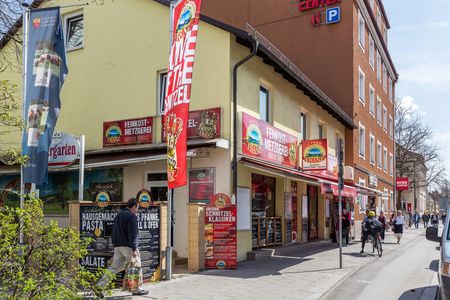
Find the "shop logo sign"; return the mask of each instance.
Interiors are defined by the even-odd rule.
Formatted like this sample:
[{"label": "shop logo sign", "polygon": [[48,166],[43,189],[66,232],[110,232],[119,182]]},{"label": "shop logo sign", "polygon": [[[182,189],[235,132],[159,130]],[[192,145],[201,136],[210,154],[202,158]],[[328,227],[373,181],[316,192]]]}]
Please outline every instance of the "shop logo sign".
[{"label": "shop logo sign", "polygon": [[149,191],[145,189],[142,189],[137,195],[137,199],[140,207],[147,208],[152,204],[151,195]]},{"label": "shop logo sign", "polygon": [[38,28],[40,27],[41,19],[38,17],[36,17],[33,21],[33,27],[37,29]]},{"label": "shop logo sign", "polygon": [[327,139],[319,139],[317,140],[307,140],[302,142],[302,166],[303,170],[309,171],[314,170],[322,170],[326,171],[328,167],[327,165],[328,161],[327,160],[328,156],[327,149],[328,149],[327,144]]},{"label": "shop logo sign", "polygon": [[103,208],[109,205],[111,201],[111,196],[109,192],[105,190],[101,190],[97,192],[95,199],[96,203],[98,207]]},{"label": "shop logo sign", "polygon": [[116,124],[111,124],[107,129],[105,133],[105,136],[108,142],[112,144],[117,143],[120,141],[120,138],[122,134],[122,131],[120,127]]},{"label": "shop logo sign", "polygon": [[183,36],[186,34],[187,30],[190,26],[189,26],[193,21],[195,17],[196,9],[196,5],[193,1],[189,1],[183,8],[181,11],[180,17],[179,17],[176,29],[176,34],[178,35],[179,34]]},{"label": "shop logo sign", "polygon": [[223,269],[227,267],[227,265],[225,261],[221,260],[219,260],[216,264],[217,269]]},{"label": "shop logo sign", "polygon": [[312,145],[305,149],[305,161],[309,163],[316,163],[320,162],[324,160],[325,150],[321,145]]},{"label": "shop logo sign", "polygon": [[48,167],[63,167],[71,165],[80,155],[80,144],[77,138],[70,134],[62,132],[54,132],[48,154]]},{"label": "shop logo sign", "polygon": [[262,134],[260,129],[257,124],[251,123],[250,123],[247,128],[247,133],[246,138],[247,144],[247,148],[249,152],[255,155],[260,154],[262,149]]}]

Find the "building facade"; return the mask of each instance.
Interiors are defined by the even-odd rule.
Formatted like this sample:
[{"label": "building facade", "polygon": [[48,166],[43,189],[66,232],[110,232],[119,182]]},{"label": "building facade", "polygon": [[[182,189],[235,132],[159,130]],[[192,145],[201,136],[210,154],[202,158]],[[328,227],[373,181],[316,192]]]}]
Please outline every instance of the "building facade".
[{"label": "building facade", "polygon": [[[213,193],[232,194],[232,146],[234,121],[238,127],[238,194],[236,198],[239,219],[244,221],[237,231],[238,261],[244,260],[253,248],[319,239],[329,239],[334,231],[336,208],[336,147],[339,139],[346,139],[346,133],[356,127],[352,118],[329,98],[280,51],[255,29],[251,34],[202,15],[199,27],[191,97],[188,140],[188,185],[174,190],[174,205],[173,245],[179,256],[188,258],[190,249],[189,204],[208,203]],[[166,2],[138,0],[132,3],[113,1],[98,5],[62,9],[66,38],[69,73],[61,94],[62,107],[56,130],[86,136],[86,175],[83,194],[85,200],[93,201],[98,190],[108,190],[113,201],[125,201],[143,189],[149,189],[153,202],[167,202],[166,148],[161,121],[167,69],[169,37],[168,30],[169,11]],[[77,177],[78,162],[69,167],[51,170],[48,184],[39,188],[41,197],[46,201],[44,208],[47,215],[67,215],[67,201],[75,199],[78,194]],[[301,169],[299,142],[307,140],[326,140],[327,164],[321,174]],[[237,119],[232,118],[232,68],[258,44],[257,55],[239,68],[237,75]],[[0,169],[0,184],[13,190],[18,188],[19,167],[2,165]],[[251,123],[266,141],[261,152],[250,151],[247,122]],[[348,185],[345,189],[345,205],[352,208],[356,195],[356,188]],[[267,229],[266,241],[255,235],[254,222],[263,222]],[[2,142],[19,147],[20,132],[2,137]],[[20,74],[3,72],[0,77],[20,84]],[[137,141],[126,135],[128,130],[145,132],[144,137]],[[17,201],[14,194],[4,192],[5,201]],[[269,232],[275,232],[272,242],[268,242]],[[198,134],[201,130],[207,128],[208,135]]]}]

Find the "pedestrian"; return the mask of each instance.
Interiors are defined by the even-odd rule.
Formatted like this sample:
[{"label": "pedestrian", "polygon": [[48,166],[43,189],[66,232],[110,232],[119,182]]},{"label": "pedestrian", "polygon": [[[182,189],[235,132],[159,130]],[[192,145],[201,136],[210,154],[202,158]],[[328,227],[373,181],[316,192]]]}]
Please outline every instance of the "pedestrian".
[{"label": "pedestrian", "polygon": [[444,224],[445,226],[445,222],[447,215],[446,211],[443,211],[441,218],[443,226]]},{"label": "pedestrian", "polygon": [[437,212],[433,212],[431,216],[431,225],[434,226],[438,226],[438,218],[439,220]]},{"label": "pedestrian", "polygon": [[[114,248],[114,255],[112,264],[108,270],[114,275],[120,272],[126,268],[132,259],[136,260],[137,265],[141,266],[141,260],[138,248],[139,240],[137,218],[138,204],[136,198],[130,198],[127,203],[126,207],[119,213],[115,216],[112,232],[112,241]],[[133,295],[145,295],[149,293],[148,291],[143,289],[142,274],[142,268],[139,268],[139,289],[137,292],[133,292]],[[110,274],[106,274],[99,280],[98,284],[100,287],[104,287],[111,281]],[[100,293],[100,297],[104,296]]]},{"label": "pedestrian", "polygon": [[422,214],[422,219],[424,224],[424,228],[427,228],[428,227],[429,217],[428,213],[425,211],[423,215]]},{"label": "pedestrian", "polygon": [[378,220],[382,225],[382,229],[380,233],[382,241],[383,243],[385,238],[386,222],[386,218],[383,211],[381,211],[380,214],[379,218],[378,216]]},{"label": "pedestrian", "polygon": [[410,222],[410,216],[409,212],[406,212],[404,217],[405,221],[406,230],[407,229],[411,226],[409,226]]},{"label": "pedestrian", "polygon": [[403,231],[403,227],[405,224],[405,220],[403,216],[402,215],[401,211],[397,211],[397,214],[393,221],[394,227],[394,234],[397,238],[397,244],[400,244],[400,242],[402,235]]},{"label": "pedestrian", "polygon": [[420,221],[420,215],[417,209],[416,210],[412,218],[414,223],[415,228],[418,229]]}]

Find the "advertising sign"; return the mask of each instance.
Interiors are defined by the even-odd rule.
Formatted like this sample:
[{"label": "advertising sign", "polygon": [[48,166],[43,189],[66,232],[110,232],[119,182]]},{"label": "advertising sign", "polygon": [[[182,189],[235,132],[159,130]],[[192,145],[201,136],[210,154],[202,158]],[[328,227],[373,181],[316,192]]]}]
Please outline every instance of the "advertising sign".
[{"label": "advertising sign", "polygon": [[286,166],[292,168],[296,168],[298,160],[298,142],[296,137],[272,126],[261,120],[255,118],[245,113],[242,113],[242,154],[255,157],[274,163]]},{"label": "advertising sign", "polygon": [[320,8],[336,4],[341,3],[342,0],[301,0],[299,3],[299,11],[302,12],[306,11]]},{"label": "advertising sign", "polygon": [[[99,268],[105,268],[110,266],[108,262],[112,258],[114,251],[111,235],[115,217],[121,210],[125,208],[126,203],[111,203],[107,206],[102,208],[97,206],[94,204],[82,204],[80,207],[80,233],[82,238],[91,238],[95,240],[88,246],[88,254],[80,260],[80,264],[87,267],[88,270],[95,271]],[[138,248],[140,252],[143,271],[143,279],[147,281],[152,279],[153,273],[159,268],[160,256],[160,210],[158,206],[150,206],[146,208],[140,207],[137,214],[139,234],[139,243]],[[116,280],[122,280],[123,274],[116,278]]]},{"label": "advertising sign", "polygon": [[376,175],[369,174],[368,180],[369,186],[376,187],[378,186],[378,179]]},{"label": "advertising sign", "polygon": [[67,133],[61,132],[55,132],[49,149],[48,158],[48,166],[56,168],[57,167],[63,167],[71,165],[80,155],[80,143],[78,139],[72,135]]},{"label": "advertising sign", "polygon": [[61,107],[60,96],[60,91],[68,71],[66,65],[65,48],[59,7],[50,7],[52,8],[34,9],[30,10],[28,29],[28,36],[26,54],[27,59],[25,77],[25,88],[26,92],[24,110],[25,129],[22,138],[22,154],[27,155],[29,159],[24,168],[24,183],[34,183],[39,186],[47,183],[49,150],[54,131]]},{"label": "advertising sign", "polygon": [[396,178],[396,188],[398,191],[402,191],[410,189],[409,188],[409,182],[408,178],[403,178],[400,177]]},{"label": "advertising sign", "polygon": [[306,171],[317,170],[325,170],[326,172],[328,166],[327,161],[328,154],[327,153],[328,148],[327,145],[327,139],[318,139],[316,140],[306,140],[302,141],[302,169]]},{"label": "advertising sign", "polygon": [[103,146],[115,146],[120,145],[141,144],[152,143],[153,131],[153,117],[144,117],[142,118],[113,121],[103,122]]},{"label": "advertising sign", "polygon": [[[203,110],[189,111],[187,124],[187,139],[197,139],[201,138],[206,139],[211,139],[215,138],[220,137],[221,131],[221,109],[220,107],[214,108]],[[162,125],[162,140],[166,139],[165,127]]]},{"label": "advertising sign", "polygon": [[206,168],[202,169],[193,169],[189,170],[189,203],[203,203],[210,204],[210,201],[214,195],[214,189],[215,175],[214,168]]},{"label": "advertising sign", "polygon": [[168,185],[169,189],[186,185],[187,181],[187,177],[186,164],[188,115],[191,92],[191,87],[197,34],[200,11],[201,0],[181,0],[174,8],[173,13],[173,28],[172,45],[170,51],[165,104],[164,126],[165,126],[167,149],[167,163]]},{"label": "advertising sign", "polygon": [[211,200],[212,205],[207,205],[205,211],[205,267],[214,269],[235,268],[237,267],[237,234],[236,223],[237,215],[236,206],[230,204],[231,202],[230,198],[224,194],[216,194]]}]

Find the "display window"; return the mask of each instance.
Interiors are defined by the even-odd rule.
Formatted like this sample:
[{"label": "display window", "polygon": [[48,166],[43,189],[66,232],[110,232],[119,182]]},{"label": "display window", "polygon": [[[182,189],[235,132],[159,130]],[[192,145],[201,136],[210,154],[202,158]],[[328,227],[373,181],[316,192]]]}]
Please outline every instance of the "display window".
[{"label": "display window", "polygon": [[252,174],[252,185],[251,189],[252,193],[252,216],[264,218],[269,217],[275,217],[275,185],[276,179],[274,178],[261,175],[257,174]]}]

